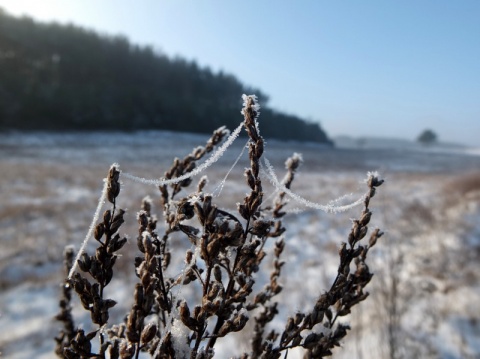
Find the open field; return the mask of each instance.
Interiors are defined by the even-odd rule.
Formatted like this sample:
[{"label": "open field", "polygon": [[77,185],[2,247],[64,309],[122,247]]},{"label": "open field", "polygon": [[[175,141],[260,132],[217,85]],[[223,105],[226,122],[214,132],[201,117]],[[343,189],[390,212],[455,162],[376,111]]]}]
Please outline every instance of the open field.
[{"label": "open field", "polygon": [[[265,155],[273,164],[279,177],[284,173],[283,161],[294,152],[302,152],[304,162],[292,186],[293,191],[312,201],[325,204],[343,195],[353,193],[345,201],[355,201],[365,190],[366,171],[378,171],[386,181],[372,201],[372,223],[387,233],[371,253],[370,264],[375,275],[369,287],[372,296],[359,305],[348,319],[352,328],[343,346],[334,353],[335,358],[391,358],[394,351],[397,358],[480,358],[480,274],[478,265],[480,258],[480,155],[422,150],[394,149],[331,149],[312,144],[286,143],[266,140]],[[0,351],[8,358],[53,358],[54,337],[61,325],[52,319],[58,310],[59,284],[63,281],[62,253],[66,245],[80,246],[89,226],[109,166],[116,161],[122,170],[145,178],[161,178],[174,157],[182,157],[207,140],[208,136],[162,132],[146,132],[131,134],[0,134]],[[281,279],[284,289],[278,298],[284,316],[310,305],[335,276],[340,243],[345,240],[351,225],[350,218],[358,216],[360,209],[356,207],[345,213],[330,214],[306,208],[292,201],[288,208],[297,211],[286,218],[286,264]],[[131,304],[130,292],[136,280],[132,269],[136,246],[133,240],[124,249],[118,266],[121,270],[110,286],[111,296],[118,301],[115,320],[120,321]],[[126,223],[121,228],[133,239],[137,232],[136,213],[144,196],[151,195],[161,222],[157,188],[124,180],[118,206],[127,209]],[[217,202],[226,209],[234,209],[247,193],[243,173],[248,158],[245,153],[229,176]],[[208,190],[214,192],[242,150],[246,140],[240,137],[218,162],[205,171],[209,178]],[[218,343],[217,355],[221,358],[236,354],[232,349],[248,350],[248,341],[239,334],[236,347],[230,342]],[[88,321],[88,315],[79,307],[75,312],[77,322]],[[178,238],[171,244],[181,249],[190,247],[183,238]],[[265,203],[274,191],[265,178]],[[173,258],[177,269],[183,258]],[[297,353],[291,352],[287,358],[293,358]],[[258,286],[266,280],[259,278]]]}]

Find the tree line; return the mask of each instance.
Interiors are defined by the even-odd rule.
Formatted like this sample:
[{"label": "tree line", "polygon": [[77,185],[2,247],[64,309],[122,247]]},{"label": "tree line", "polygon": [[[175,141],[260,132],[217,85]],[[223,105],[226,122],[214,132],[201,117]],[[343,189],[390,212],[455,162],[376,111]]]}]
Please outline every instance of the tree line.
[{"label": "tree line", "polygon": [[106,36],[77,26],[54,23],[40,23],[28,17],[13,17],[0,8],[0,129],[64,131],[69,130],[121,130],[125,131],[151,129],[198,132],[210,132],[223,125],[233,129],[240,122],[241,94],[256,93],[262,106],[262,134],[272,138],[332,143],[318,124],[305,121],[299,117],[278,112],[268,107],[268,97],[260,90],[245,86],[235,77],[222,71],[215,73],[208,68],[200,68],[196,62],[177,57],[171,58],[147,46],[134,45],[124,36]]}]

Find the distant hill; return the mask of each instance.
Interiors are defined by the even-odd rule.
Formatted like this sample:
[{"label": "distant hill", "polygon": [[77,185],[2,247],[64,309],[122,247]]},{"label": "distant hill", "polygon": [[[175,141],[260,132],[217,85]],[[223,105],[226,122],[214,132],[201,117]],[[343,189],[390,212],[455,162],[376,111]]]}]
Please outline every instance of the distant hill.
[{"label": "distant hill", "polygon": [[460,144],[444,142],[439,142],[429,145],[422,144],[417,141],[397,138],[369,137],[336,136],[333,139],[335,146],[340,148],[371,149],[383,149],[381,148],[390,149],[409,149],[450,150],[462,150],[466,148],[466,146]]},{"label": "distant hill", "polygon": [[196,63],[179,58],[172,59],[147,47],[132,44],[124,37],[102,35],[73,25],[47,24],[37,22],[28,17],[16,18],[0,9],[0,129],[35,130],[127,130],[158,129],[207,133],[223,125],[234,129],[242,119],[240,114],[242,93],[258,95],[261,106],[261,131],[265,136],[273,138],[309,141],[333,144],[318,124],[307,122],[298,117],[278,112],[268,107],[268,97],[260,91],[246,86],[233,76],[222,72],[214,73],[209,68],[200,68]]}]

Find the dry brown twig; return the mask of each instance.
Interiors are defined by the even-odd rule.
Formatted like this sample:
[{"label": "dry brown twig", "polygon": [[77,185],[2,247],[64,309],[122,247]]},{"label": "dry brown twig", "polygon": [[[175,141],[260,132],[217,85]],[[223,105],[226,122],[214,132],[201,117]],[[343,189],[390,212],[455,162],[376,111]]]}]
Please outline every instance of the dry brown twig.
[{"label": "dry brown twig", "polygon": [[[263,205],[264,194],[260,174],[260,162],[264,149],[264,142],[258,130],[259,107],[254,96],[244,96],[244,126],[249,138],[248,146],[250,166],[244,172],[249,192],[238,206],[238,213],[231,213],[216,207],[211,194],[204,192],[206,179],[202,177],[193,193],[180,197],[182,190],[190,186],[193,179],[187,178],[176,183],[159,185],[166,228],[164,235],[158,234],[150,200],[144,200],[137,216],[139,227],[137,245],[141,255],[134,260],[138,280],[133,293],[134,303],[123,324],[109,326],[109,311],[116,303],[112,299],[104,298],[104,290],[115,273],[114,266],[118,252],[127,241],[118,233],[123,220],[124,211],[116,207],[116,200],[120,192],[119,169],[115,164],[110,168],[105,195],[113,207],[104,213],[103,220],[95,226],[94,237],[99,243],[95,255],[82,254],[78,263],[80,271],[67,279],[61,302],[61,312],[57,318],[66,324],[61,335],[57,337],[57,355],[66,358],[138,358],[141,352],[148,352],[154,358],[213,358],[218,340],[235,332],[242,331],[250,317],[255,316],[250,352],[242,354],[240,358],[278,358],[292,348],[303,347],[308,358],[319,358],[330,355],[332,350],[345,336],[349,327],[338,321],[339,317],[348,315],[353,307],[369,295],[364,290],[372,276],[366,263],[367,254],[382,234],[377,228],[373,231],[367,244],[359,244],[366,235],[371,215],[369,205],[377,187],[383,183],[375,174],[369,174],[367,194],[364,199],[364,208],[359,219],[354,221],[347,243],[343,243],[340,249],[338,273],[330,289],[319,296],[311,309],[288,318],[284,330],[267,332],[268,325],[278,313],[278,304],[272,300],[282,289],[280,282],[281,270],[284,263],[281,256],[286,244],[282,236],[285,230],[281,221],[285,213],[285,192],[279,192],[272,208]],[[173,165],[164,175],[165,179],[173,179],[192,172],[197,162],[223,140],[228,133],[222,128],[215,132],[205,147],[198,147],[182,160],[175,159]],[[173,232],[186,236],[193,247],[185,252],[185,269],[181,275],[171,276],[168,271],[171,255],[169,241]],[[98,324],[98,330],[88,333],[74,327],[70,312],[70,291],[73,287],[84,308],[90,312],[92,323]],[[269,238],[278,238],[273,248],[273,267],[268,284],[257,293],[253,293],[255,277],[267,255],[265,244]],[[285,187],[289,190],[302,158],[296,154],[286,161],[287,173],[283,181]],[[201,300],[197,302],[177,295],[176,287],[194,285],[201,293]],[[93,353],[91,341],[97,336],[100,342],[99,352]],[[71,269],[73,255],[70,250],[66,268]]]}]

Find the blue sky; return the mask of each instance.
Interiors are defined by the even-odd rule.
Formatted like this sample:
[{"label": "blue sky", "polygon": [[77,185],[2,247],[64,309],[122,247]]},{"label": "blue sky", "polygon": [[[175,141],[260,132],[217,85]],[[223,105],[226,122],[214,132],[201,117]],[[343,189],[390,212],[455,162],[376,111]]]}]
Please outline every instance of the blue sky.
[{"label": "blue sky", "polygon": [[62,23],[70,22],[108,34],[123,34],[136,43],[148,45],[171,56],[178,55],[212,68],[234,74],[243,82],[259,88],[270,96],[270,106],[320,123],[329,135],[376,136],[415,139],[424,128],[433,128],[443,141],[464,143],[480,147],[480,0],[364,1],[283,1],[161,0],[42,0],[0,0],[0,6],[14,15],[27,14],[39,20],[55,20]]}]

